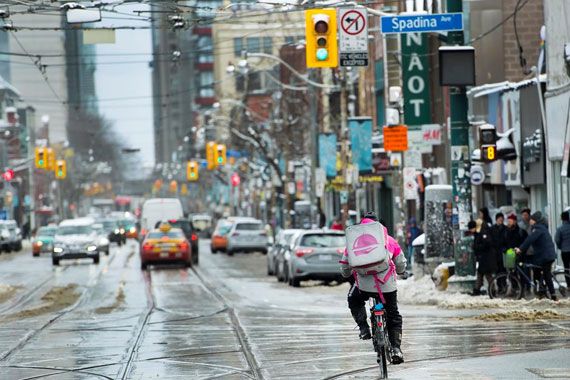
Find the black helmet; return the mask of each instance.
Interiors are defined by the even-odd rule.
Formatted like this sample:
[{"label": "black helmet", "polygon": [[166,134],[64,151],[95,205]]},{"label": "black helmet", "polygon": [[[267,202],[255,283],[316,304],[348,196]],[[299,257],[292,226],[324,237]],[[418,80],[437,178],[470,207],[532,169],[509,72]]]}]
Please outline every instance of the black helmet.
[{"label": "black helmet", "polygon": [[364,216],[364,218],[370,219],[376,221],[378,221],[378,218],[375,212],[371,211],[368,211]]}]

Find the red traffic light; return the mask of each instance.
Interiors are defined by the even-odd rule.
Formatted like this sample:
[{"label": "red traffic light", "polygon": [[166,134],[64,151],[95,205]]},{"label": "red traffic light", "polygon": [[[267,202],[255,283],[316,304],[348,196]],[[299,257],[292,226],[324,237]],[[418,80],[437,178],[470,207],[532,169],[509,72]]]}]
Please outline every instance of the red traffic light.
[{"label": "red traffic light", "polygon": [[14,179],[15,175],[15,174],[14,170],[10,169],[7,169],[2,175],[3,179],[7,181],[10,181]]},{"label": "red traffic light", "polygon": [[235,187],[239,186],[241,181],[240,177],[237,173],[233,173],[231,176],[231,183],[233,187]]}]

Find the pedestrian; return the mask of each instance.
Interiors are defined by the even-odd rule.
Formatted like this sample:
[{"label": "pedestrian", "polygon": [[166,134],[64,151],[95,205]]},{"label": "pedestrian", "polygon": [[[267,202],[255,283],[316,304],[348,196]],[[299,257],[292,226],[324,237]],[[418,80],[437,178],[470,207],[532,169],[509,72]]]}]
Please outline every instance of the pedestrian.
[{"label": "pedestrian", "polygon": [[486,279],[489,287],[493,280],[493,276],[496,272],[497,268],[497,263],[496,254],[493,247],[493,243],[489,228],[483,220],[481,218],[474,224],[470,222],[468,225],[474,237],[473,250],[477,263],[477,274],[476,283],[472,295],[481,295],[481,289],[484,279]]},{"label": "pedestrian", "polygon": [[497,273],[503,273],[506,271],[503,263],[503,259],[502,255],[505,250],[504,237],[506,227],[504,224],[504,214],[500,212],[495,215],[495,224],[491,227],[490,231],[492,239],[493,248],[496,254],[497,266]]},{"label": "pedestrian", "polygon": [[407,266],[411,269],[412,268],[413,248],[412,244],[415,239],[420,236],[423,232],[421,228],[417,226],[417,222],[415,217],[411,217],[408,221],[406,236],[406,242],[407,250],[406,259],[409,264]]},{"label": "pedestrian", "polygon": [[336,217],[332,223],[330,228],[333,230],[337,230],[341,231],[344,230],[343,225],[342,227],[341,219],[337,217],[337,219]]},{"label": "pedestrian", "polygon": [[539,281],[541,294],[543,295],[547,292],[543,288],[545,284],[548,289],[550,296],[553,301],[557,301],[552,276],[551,268],[556,258],[555,246],[547,226],[546,221],[541,212],[537,211],[531,215],[529,224],[532,226],[531,232],[522,244],[516,250],[517,253],[524,253],[528,248],[532,246],[534,250],[534,264],[540,266],[540,277]]},{"label": "pedestrian", "polygon": [[483,207],[479,209],[479,211],[478,215],[479,219],[483,220],[484,224],[488,227],[491,227],[492,225],[492,220],[490,216],[489,210],[487,207]]},{"label": "pedestrian", "polygon": [[527,237],[528,235],[526,230],[522,229],[517,222],[517,215],[513,213],[508,216],[508,223],[506,228],[505,228],[503,237],[505,249],[520,247]]},{"label": "pedestrian", "polygon": [[324,228],[326,225],[326,216],[319,204],[318,209],[318,224],[319,228]]},{"label": "pedestrian", "polygon": [[558,227],[556,232],[555,237],[556,246],[560,249],[566,278],[566,284],[570,285],[570,211],[564,211],[561,215],[562,225]]}]

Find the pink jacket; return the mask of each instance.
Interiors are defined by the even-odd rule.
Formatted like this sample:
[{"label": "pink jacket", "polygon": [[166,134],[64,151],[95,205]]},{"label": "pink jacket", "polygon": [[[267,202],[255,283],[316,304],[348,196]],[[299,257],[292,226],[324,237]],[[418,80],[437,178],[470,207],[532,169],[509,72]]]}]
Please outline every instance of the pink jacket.
[{"label": "pink jacket", "polygon": [[[388,235],[385,226],[384,228],[384,232],[386,239],[386,247],[390,255],[390,265],[387,270],[376,275],[377,279],[381,279],[380,286],[382,293],[388,293],[397,290],[396,279],[396,273],[400,274],[404,272],[406,268],[407,262],[397,241],[392,237]],[[377,292],[377,282],[373,275],[362,275],[352,270],[348,262],[348,254],[346,248],[343,257],[340,261],[341,267],[341,274],[346,278],[355,275],[359,289],[368,292]],[[365,218],[360,222],[364,224],[374,222],[370,219]],[[394,275],[387,276],[391,270]]]}]

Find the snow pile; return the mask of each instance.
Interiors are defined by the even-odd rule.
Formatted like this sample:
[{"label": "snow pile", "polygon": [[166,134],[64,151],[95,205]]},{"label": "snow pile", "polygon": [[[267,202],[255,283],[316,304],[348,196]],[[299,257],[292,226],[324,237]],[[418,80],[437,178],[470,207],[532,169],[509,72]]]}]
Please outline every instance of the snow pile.
[{"label": "snow pile", "polygon": [[477,319],[487,321],[493,321],[497,322],[504,321],[536,321],[544,319],[567,319],[570,317],[551,309],[541,310],[533,310],[526,309],[522,310],[517,310],[502,312],[482,314],[474,318]]},{"label": "snow pile", "polygon": [[441,308],[452,309],[516,308],[527,307],[527,308],[570,307],[570,299],[563,299],[557,302],[546,299],[516,300],[509,300],[491,299],[487,296],[480,296],[474,297],[468,294],[464,294],[457,292],[441,291],[437,290],[435,285],[429,276],[424,276],[420,278],[412,277],[406,280],[398,280],[398,301],[404,304],[419,305],[433,305]]},{"label": "snow pile", "polygon": [[4,284],[0,284],[0,303],[4,302],[11,298],[15,293],[18,289],[19,288],[10,285]]}]

